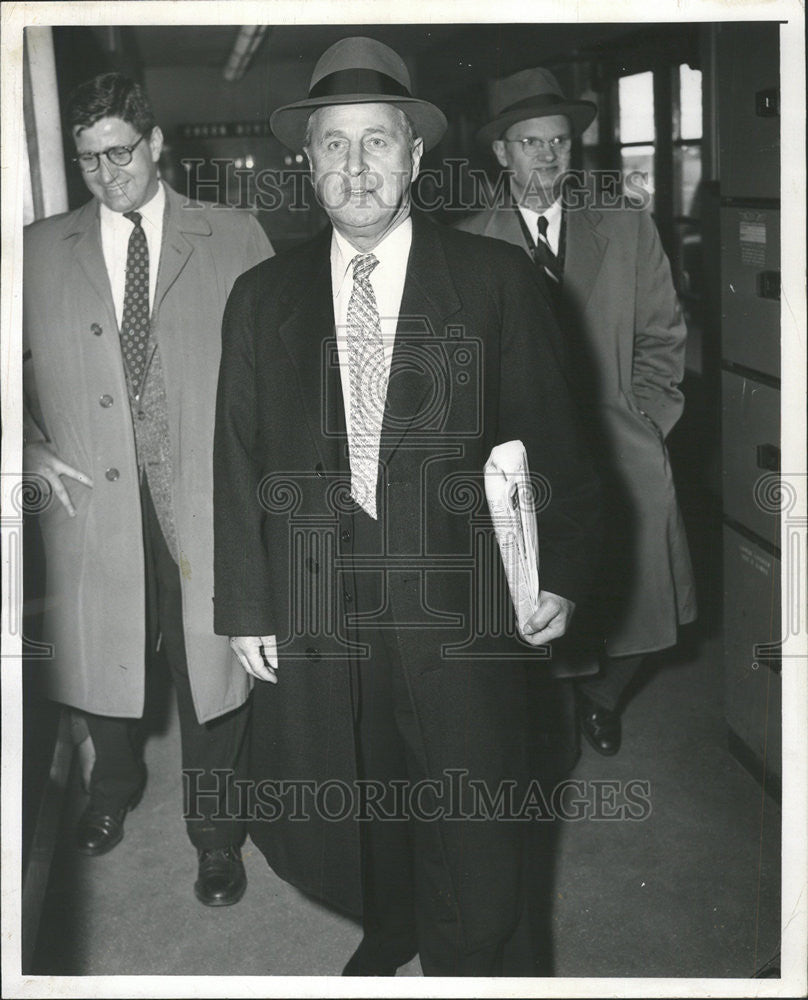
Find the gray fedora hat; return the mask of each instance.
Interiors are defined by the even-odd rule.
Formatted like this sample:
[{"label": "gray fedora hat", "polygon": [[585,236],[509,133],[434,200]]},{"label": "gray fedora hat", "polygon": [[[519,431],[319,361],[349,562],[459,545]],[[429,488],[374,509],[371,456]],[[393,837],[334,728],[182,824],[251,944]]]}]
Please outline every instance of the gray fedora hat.
[{"label": "gray fedora hat", "polygon": [[442,137],[447,127],[446,117],[436,106],[412,96],[409,72],[402,58],[385,44],[367,37],[349,37],[336,42],[325,51],[316,64],[311,79],[308,98],[279,108],[271,115],[270,126],[276,137],[290,149],[298,150],[303,147],[308,119],[317,107],[364,103],[389,103],[403,110],[412,121],[416,134],[422,138],[426,151],[436,145]]},{"label": "gray fedora hat", "polygon": [[566,99],[556,78],[543,67],[523,70],[495,83],[492,88],[491,103],[493,118],[477,132],[477,139],[486,145],[500,138],[510,126],[520,121],[546,116],[563,115],[569,118],[574,135],[580,135],[593,120],[597,112],[597,106],[590,101]]}]

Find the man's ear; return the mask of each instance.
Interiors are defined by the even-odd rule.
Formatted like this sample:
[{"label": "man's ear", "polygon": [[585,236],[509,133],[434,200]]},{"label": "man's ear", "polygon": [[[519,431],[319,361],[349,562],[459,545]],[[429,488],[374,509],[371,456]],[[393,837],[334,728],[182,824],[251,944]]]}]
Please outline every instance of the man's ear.
[{"label": "man's ear", "polygon": [[503,167],[507,167],[508,163],[506,153],[506,148],[503,140],[494,140],[492,143],[492,150],[499,163]]},{"label": "man's ear", "polygon": [[158,162],[160,156],[163,148],[164,139],[163,134],[159,126],[154,126],[148,140],[151,152],[153,162]]},{"label": "man's ear", "polygon": [[411,182],[415,180],[419,173],[420,165],[420,161],[423,154],[423,139],[419,137],[414,141],[411,152],[412,171]]}]

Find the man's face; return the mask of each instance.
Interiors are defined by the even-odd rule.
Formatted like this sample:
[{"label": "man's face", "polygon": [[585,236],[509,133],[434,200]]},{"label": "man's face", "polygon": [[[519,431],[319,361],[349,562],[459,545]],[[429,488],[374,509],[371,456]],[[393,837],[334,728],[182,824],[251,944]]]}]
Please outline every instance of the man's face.
[{"label": "man's face", "polygon": [[364,248],[374,245],[409,212],[410,184],[417,177],[423,142],[418,138],[411,149],[398,109],[384,103],[331,106],[319,109],[312,117],[309,145],[306,150],[317,196],[335,227],[351,242],[360,241]]},{"label": "man's face", "polygon": [[[98,168],[92,172],[82,172],[85,183],[91,193],[112,211],[121,213],[136,210],[149,201],[157,191],[158,183],[157,165],[162,148],[163,138],[160,129],[155,127],[149,136],[144,137],[132,152],[131,162],[125,166],[115,166],[106,155],[100,155]],[[134,146],[141,137],[133,125],[115,117],[105,117],[97,121],[93,126],[79,130],[74,128],[73,133],[77,154],[90,153],[100,153],[113,147]]]},{"label": "man's face", "polygon": [[[567,116],[556,115],[524,120],[509,127],[502,140],[493,141],[493,150],[500,164],[512,171],[511,184],[516,200],[530,207],[544,209],[554,202],[560,193],[559,181],[569,169],[571,150],[571,129]],[[530,144],[518,140],[533,139],[532,149]]]}]

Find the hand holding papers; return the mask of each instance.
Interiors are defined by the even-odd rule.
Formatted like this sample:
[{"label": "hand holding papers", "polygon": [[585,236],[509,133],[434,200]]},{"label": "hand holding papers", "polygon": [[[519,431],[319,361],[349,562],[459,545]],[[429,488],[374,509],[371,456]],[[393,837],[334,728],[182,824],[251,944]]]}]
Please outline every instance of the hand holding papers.
[{"label": "hand holding papers", "polygon": [[539,598],[539,553],[537,519],[532,500],[526,451],[521,441],[512,441],[494,447],[484,468],[486,496],[506,575],[520,633],[524,634],[525,625],[538,608]]}]

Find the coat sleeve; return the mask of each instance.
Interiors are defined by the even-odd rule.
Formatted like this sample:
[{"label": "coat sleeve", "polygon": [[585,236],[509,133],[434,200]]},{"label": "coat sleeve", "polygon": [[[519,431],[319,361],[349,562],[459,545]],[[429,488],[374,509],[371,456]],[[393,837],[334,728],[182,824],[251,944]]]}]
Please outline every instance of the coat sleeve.
[{"label": "coat sleeve", "polygon": [[684,374],[685,345],[687,332],[673,284],[670,266],[661,244],[655,225],[647,213],[641,213],[639,224],[636,265],[635,328],[632,379],[632,390],[639,407],[655,422],[665,438],[680,418],[685,402],[679,386]]},{"label": "coat sleeve", "polygon": [[226,635],[266,635],[275,632],[268,617],[270,578],[262,539],[263,511],[258,501],[260,470],[256,461],[256,396],[254,346],[257,291],[256,271],[251,271],[237,279],[227,303],[223,319],[222,352],[217,393],[213,459],[214,495],[214,632]]},{"label": "coat sleeve", "polygon": [[497,443],[518,439],[525,445],[531,473],[543,498],[538,514],[541,588],[579,603],[588,590],[598,558],[601,530],[600,489],[557,347],[559,336],[553,312],[524,255],[514,248],[511,265],[502,282],[502,328]]}]

